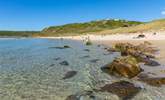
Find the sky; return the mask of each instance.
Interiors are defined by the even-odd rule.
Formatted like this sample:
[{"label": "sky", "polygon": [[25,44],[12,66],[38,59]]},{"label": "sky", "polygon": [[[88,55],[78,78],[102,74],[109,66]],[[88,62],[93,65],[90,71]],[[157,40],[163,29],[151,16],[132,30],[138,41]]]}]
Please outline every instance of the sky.
[{"label": "sky", "polygon": [[0,0],[0,30],[4,30],[33,31],[31,30],[37,31],[49,26],[60,25],[71,23],[84,22],[95,20],[105,19],[110,18],[116,18],[129,20],[144,21],[150,21],[156,19],[165,18],[165,0]]}]

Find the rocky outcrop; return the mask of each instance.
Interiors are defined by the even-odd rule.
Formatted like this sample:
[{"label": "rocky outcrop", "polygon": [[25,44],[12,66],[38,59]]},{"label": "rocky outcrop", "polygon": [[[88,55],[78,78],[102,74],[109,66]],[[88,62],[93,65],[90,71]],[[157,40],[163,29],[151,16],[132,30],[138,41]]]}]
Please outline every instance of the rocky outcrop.
[{"label": "rocky outcrop", "polygon": [[151,46],[151,43],[150,43],[146,41],[147,42],[142,43],[138,45],[134,45],[129,43],[119,43],[114,46],[114,49],[116,49],[116,51],[121,52],[122,57],[123,56],[127,56],[130,55],[134,57],[135,57],[138,62],[142,62],[146,64],[146,65],[153,66],[159,66],[160,64],[154,60],[153,59],[155,58],[154,54],[159,50]]},{"label": "rocky outcrop", "polygon": [[142,71],[139,65],[138,64],[138,63],[134,57],[130,56],[125,56],[127,57],[121,57],[116,59],[110,64],[105,65],[102,69],[102,70],[107,72],[108,73],[112,75],[116,75],[116,74],[129,78],[135,77],[137,75]]}]

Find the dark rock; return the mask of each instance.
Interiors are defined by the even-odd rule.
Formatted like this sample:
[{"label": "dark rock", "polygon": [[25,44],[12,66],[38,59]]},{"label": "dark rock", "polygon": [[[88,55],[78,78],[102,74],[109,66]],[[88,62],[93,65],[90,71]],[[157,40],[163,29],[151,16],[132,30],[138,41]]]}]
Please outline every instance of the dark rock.
[{"label": "dark rock", "polygon": [[101,91],[104,92],[109,92],[115,94],[121,98],[123,100],[128,100],[133,98],[136,94],[140,92],[141,88],[139,87],[135,87],[134,84],[126,81],[119,81],[121,82],[117,82],[110,84],[106,84],[105,86],[101,87]]},{"label": "dark rock", "polygon": [[149,58],[154,59],[155,57],[155,56],[150,54],[145,54],[146,58],[148,58],[151,59]]},{"label": "dark rock", "polygon": [[143,38],[147,37],[143,34],[140,34],[140,36],[139,34],[137,38]]},{"label": "dark rock", "polygon": [[127,24],[123,25],[123,27],[129,27],[129,25],[125,25]]},{"label": "dark rock", "polygon": [[149,78],[149,75],[146,73],[140,73],[137,77],[141,79],[148,78]]},{"label": "dark rock", "polygon": [[111,52],[109,53],[103,53],[103,55],[110,55],[114,53]]},{"label": "dark rock", "polygon": [[64,80],[67,79],[74,77],[77,73],[77,71],[68,71],[64,76],[63,78]]},{"label": "dark rock", "polygon": [[64,48],[70,48],[70,46],[66,45],[64,45]]},{"label": "dark rock", "polygon": [[53,59],[56,60],[56,61],[62,59],[59,57]]},{"label": "dark rock", "polygon": [[157,74],[152,72],[148,72],[148,74],[150,74],[156,76]]},{"label": "dark rock", "polygon": [[59,49],[66,49],[71,47],[67,45],[62,46],[64,47],[48,47],[50,48],[54,49],[52,48]]},{"label": "dark rock", "polygon": [[157,61],[151,60],[146,60],[145,63],[145,65],[152,66],[160,66],[160,65]]},{"label": "dark rock", "polygon": [[106,47],[103,49],[107,50],[109,48]]},{"label": "dark rock", "polygon": [[156,33],[156,32],[152,34],[154,35],[158,34]]},{"label": "dark rock", "polygon": [[[82,97],[88,97],[94,99],[96,97],[93,95],[93,91],[82,91],[84,92],[77,93],[73,95],[68,96],[66,99],[67,100],[81,100],[81,98]],[[82,99],[82,100],[86,100],[84,99]]]},{"label": "dark rock", "polygon": [[114,48],[109,48],[105,50],[109,51],[107,52],[119,52]]},{"label": "dark rock", "polygon": [[86,44],[88,46],[92,45],[92,42],[91,41],[87,41]]},{"label": "dark rock", "polygon": [[101,45],[97,45],[97,47],[101,47]]},{"label": "dark rock", "polygon": [[103,68],[101,68],[103,71],[112,75],[120,75],[124,77],[131,78],[135,77],[137,75],[142,71],[135,58],[130,56],[126,56],[128,57],[121,57],[116,59],[110,64],[105,65]]},{"label": "dark rock", "polygon": [[98,59],[94,59],[89,61],[92,63],[96,63],[100,60]]},{"label": "dark rock", "polygon": [[68,66],[69,64],[67,61],[63,61],[58,64]]},{"label": "dark rock", "polygon": [[65,100],[79,100],[79,97],[76,95],[72,95],[68,96]]},{"label": "dark rock", "polygon": [[91,56],[87,55],[85,56],[79,58],[89,58]]},{"label": "dark rock", "polygon": [[161,87],[163,85],[165,85],[165,78],[141,78],[138,80],[146,83],[152,86]]},{"label": "dark rock", "polygon": [[90,50],[88,49],[84,49],[84,51],[90,52]]},{"label": "dark rock", "polygon": [[56,64],[51,64],[50,67],[54,66]]}]

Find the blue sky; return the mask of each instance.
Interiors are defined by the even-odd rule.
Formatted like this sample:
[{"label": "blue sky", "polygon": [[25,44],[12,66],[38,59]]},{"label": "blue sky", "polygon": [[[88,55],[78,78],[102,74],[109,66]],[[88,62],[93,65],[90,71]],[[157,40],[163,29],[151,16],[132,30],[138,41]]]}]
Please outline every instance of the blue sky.
[{"label": "blue sky", "polygon": [[68,23],[80,22],[84,22],[94,20],[109,18],[119,18],[131,20],[148,21],[155,19],[164,18],[165,16],[165,0],[0,0],[0,30],[40,30],[46,27],[54,25],[60,25]]}]

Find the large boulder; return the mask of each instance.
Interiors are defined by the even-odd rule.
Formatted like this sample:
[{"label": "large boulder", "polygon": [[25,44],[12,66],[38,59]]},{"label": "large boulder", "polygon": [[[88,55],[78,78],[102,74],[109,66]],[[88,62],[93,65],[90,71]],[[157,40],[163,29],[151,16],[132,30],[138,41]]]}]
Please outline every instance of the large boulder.
[{"label": "large boulder", "polygon": [[134,57],[130,56],[125,56],[127,57],[121,57],[116,59],[110,64],[108,64],[101,69],[104,71],[105,71],[110,74],[114,75],[118,74],[116,75],[120,75],[128,78],[132,78],[139,74],[142,70],[141,69],[138,63]]},{"label": "large boulder", "polygon": [[129,100],[133,98],[136,94],[140,92],[141,88],[139,87],[137,87],[132,83],[125,81],[121,81],[117,82],[110,84],[106,84],[105,86],[101,87],[101,91],[109,92],[115,94],[121,98],[121,100]]}]

